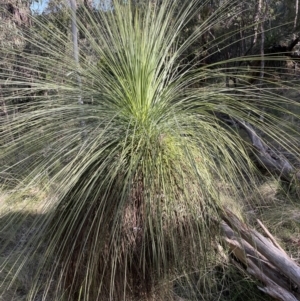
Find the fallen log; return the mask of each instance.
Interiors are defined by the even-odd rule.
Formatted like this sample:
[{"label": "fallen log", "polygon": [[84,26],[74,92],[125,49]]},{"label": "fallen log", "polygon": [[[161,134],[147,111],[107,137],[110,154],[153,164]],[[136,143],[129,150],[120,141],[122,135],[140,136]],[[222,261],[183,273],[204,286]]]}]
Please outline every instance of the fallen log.
[{"label": "fallen log", "polygon": [[291,279],[296,285],[300,287],[300,267],[289,257],[275,246],[268,240],[263,236],[255,230],[248,227],[239,220],[234,214],[229,211],[227,211],[223,218],[227,224],[238,231],[242,238],[255,248],[260,253],[271,263],[279,269],[285,275]]},{"label": "fallen log", "polygon": [[[233,256],[233,262],[241,268],[247,273],[259,281],[263,285],[258,288],[277,300],[288,301],[293,301],[300,300],[300,266],[289,257],[276,241],[274,237],[270,241],[265,237],[239,220],[232,212],[226,209],[222,215],[223,220],[220,224],[224,240]],[[264,231],[268,232],[268,238],[271,234],[264,226]]]},{"label": "fallen log", "polygon": [[251,141],[252,145],[254,149],[254,153],[256,156],[260,165],[271,173],[274,173],[278,175],[282,178],[290,182],[294,179],[300,180],[300,173],[295,170],[294,166],[290,163],[288,159],[265,143],[250,124],[244,121],[236,120],[236,121],[241,128],[246,131]]},{"label": "fallen log", "polygon": [[296,180],[300,183],[300,171],[295,169],[295,168],[289,161],[285,156],[275,149],[273,149],[266,143],[262,139],[255,130],[253,126],[249,123],[243,120],[232,118],[225,114],[215,113],[215,115],[227,125],[232,125],[237,126],[245,131],[251,142],[253,148],[252,151],[256,158],[258,164],[272,174],[276,174],[281,178],[289,182]]}]

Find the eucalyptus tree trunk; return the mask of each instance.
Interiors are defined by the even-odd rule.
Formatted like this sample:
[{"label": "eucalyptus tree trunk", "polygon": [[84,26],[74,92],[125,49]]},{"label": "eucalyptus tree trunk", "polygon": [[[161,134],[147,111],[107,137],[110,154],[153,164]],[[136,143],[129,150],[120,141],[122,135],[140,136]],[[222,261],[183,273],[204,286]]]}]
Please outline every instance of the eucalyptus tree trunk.
[{"label": "eucalyptus tree trunk", "polygon": [[[72,15],[71,14],[72,19],[71,23],[72,37],[73,47],[73,51],[74,59],[76,64],[77,80],[79,88],[81,89],[81,78],[79,74],[78,75],[79,63],[79,56],[78,37],[78,33],[77,24],[76,17],[77,19],[76,12],[77,7],[76,2],[76,0],[70,0]],[[81,96],[80,94],[78,101],[79,104],[83,104],[83,101]]]},{"label": "eucalyptus tree trunk", "polygon": [[260,50],[261,62],[260,79],[259,84],[260,88],[261,88],[264,76],[264,69],[265,65],[264,56],[265,38],[264,22],[266,10],[265,5],[266,4],[262,1],[264,0],[260,0],[259,3],[259,12],[258,12],[260,20],[260,31],[261,37]]},{"label": "eucalyptus tree trunk", "polygon": [[73,49],[74,59],[77,64],[79,64],[79,55],[78,44],[77,29],[76,12],[77,7],[76,2],[76,0],[70,0],[71,7],[72,13],[72,25],[71,23],[72,33]]},{"label": "eucalyptus tree trunk", "polygon": [[[76,66],[76,71],[77,81],[79,89],[78,104],[82,106],[84,104],[81,93],[82,85],[81,77],[79,71],[80,64],[79,63],[79,54],[78,37],[77,16],[76,12],[77,8],[77,5],[76,0],[70,0],[71,8],[71,27],[72,33],[73,49],[73,53]],[[81,107],[80,112],[80,125],[82,132],[82,141],[84,141],[85,140],[87,135],[85,129],[84,131],[85,126],[85,122],[83,119],[84,111],[83,107]]]},{"label": "eucalyptus tree trunk", "polygon": [[29,16],[30,12],[30,7],[31,1],[13,0],[0,0],[0,4],[2,16],[3,19],[3,17],[8,20],[8,21],[13,22],[18,26],[22,26],[26,27],[30,25],[30,20]]},{"label": "eucalyptus tree trunk", "polygon": [[299,4],[299,0],[296,0],[295,5],[295,14],[294,25],[293,30],[296,30],[298,17]]}]

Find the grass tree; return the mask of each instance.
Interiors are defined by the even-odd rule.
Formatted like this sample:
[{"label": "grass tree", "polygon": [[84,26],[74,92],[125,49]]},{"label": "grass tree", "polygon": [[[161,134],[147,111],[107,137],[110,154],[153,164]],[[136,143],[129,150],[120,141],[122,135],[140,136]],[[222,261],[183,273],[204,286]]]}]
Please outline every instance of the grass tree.
[{"label": "grass tree", "polygon": [[[201,283],[200,288],[190,290],[190,298],[198,300],[202,294],[209,301],[207,278],[214,275],[207,269],[210,263],[217,260],[213,250],[213,242],[219,235],[215,222],[223,211],[224,204],[220,198],[221,192],[230,191],[231,196],[242,195],[247,189],[256,187],[255,169],[247,151],[247,143],[234,128],[228,126],[223,119],[249,122],[285,147],[292,137],[287,136],[283,124],[278,124],[279,118],[266,112],[264,122],[258,120],[259,111],[254,100],[259,99],[261,106],[283,111],[283,104],[298,106],[292,100],[274,93],[274,89],[265,89],[246,86],[238,88],[226,87],[224,62],[208,67],[182,66],[182,56],[193,42],[209,29],[225,20],[235,3],[231,1],[225,2],[182,42],[181,32],[199,9],[199,1],[189,1],[180,8],[175,1],[164,1],[159,5],[152,1],[146,2],[146,10],[133,5],[132,1],[115,1],[111,10],[94,12],[84,11],[88,22],[78,21],[79,30],[83,31],[86,41],[82,47],[78,63],[73,59],[70,38],[62,35],[60,26],[47,28],[40,19],[33,20],[45,31],[53,36],[53,44],[34,31],[24,34],[34,51],[18,55],[27,57],[23,68],[36,68],[45,76],[29,79],[18,73],[13,79],[1,79],[1,84],[5,84],[4,97],[8,106],[13,107],[13,99],[34,93],[36,100],[19,105],[18,114],[1,124],[1,173],[7,176],[17,170],[20,183],[9,196],[11,200],[22,190],[35,186],[51,189],[51,195],[42,212],[33,222],[15,264],[9,269],[15,281],[22,268],[38,254],[43,254],[36,267],[28,300],[35,300],[38,296],[43,300],[140,300],[145,299],[172,300],[175,286],[191,286],[191,279],[197,274]],[[246,68],[242,68],[235,76],[243,82],[247,79]],[[9,222],[14,223],[27,213],[23,211]],[[23,152],[22,160],[14,162],[17,152]],[[80,95],[84,100],[83,104],[77,103]],[[82,82],[78,86],[78,73]],[[39,92],[48,90],[48,95]]]}]

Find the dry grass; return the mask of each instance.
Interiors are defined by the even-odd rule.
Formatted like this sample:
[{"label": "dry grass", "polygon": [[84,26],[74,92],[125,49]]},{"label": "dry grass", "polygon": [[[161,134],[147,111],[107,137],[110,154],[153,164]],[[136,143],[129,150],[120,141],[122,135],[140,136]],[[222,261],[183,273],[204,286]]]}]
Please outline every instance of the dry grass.
[{"label": "dry grass", "polygon": [[[11,191],[0,190],[0,242],[2,249],[0,256],[0,301],[21,301],[26,300],[32,286],[39,262],[43,259],[42,254],[42,246],[40,246],[34,256],[28,260],[22,251],[30,238],[35,234],[43,220],[43,217],[46,213],[45,208],[48,198],[46,193],[37,188],[18,194],[14,200],[8,201],[6,197]],[[23,265],[16,265],[16,261],[20,262],[20,258],[25,261]],[[49,277],[47,271],[45,271],[43,277]],[[36,300],[41,300],[41,295],[37,295]],[[16,278],[15,276],[17,271],[20,271]],[[38,217],[39,219],[38,223],[35,223]]]},{"label": "dry grass", "polygon": [[[32,223],[36,217],[45,214],[42,200],[47,200],[47,195],[37,188],[21,195],[13,202],[7,202],[5,196],[8,192],[1,191],[0,195],[1,213],[0,225],[1,229],[0,236],[0,242],[8,244],[0,258],[0,266],[9,258],[10,262],[0,274],[0,281],[5,285],[11,281],[15,271],[20,268],[20,272],[15,280],[7,290],[0,289],[0,301],[25,301],[33,281],[34,273],[42,254],[37,252],[34,258],[21,267],[14,265],[14,261],[19,255],[23,245],[28,237],[28,229],[33,232]],[[291,257],[300,263],[300,206],[299,199],[295,193],[287,194],[278,181],[270,179],[261,183],[258,189],[250,194],[247,199],[232,200],[223,188],[221,201],[234,211],[241,212],[235,206],[244,204],[244,210],[250,222],[255,224],[257,217],[264,223]],[[157,284],[157,288],[149,295],[143,299],[142,293],[136,300],[159,300],[160,295],[164,290],[164,296],[169,296],[168,300],[186,301],[201,300],[270,300],[256,289],[256,283],[234,268],[227,261],[220,261],[211,264],[211,269],[204,271],[191,271],[189,277],[184,276],[185,281],[181,283],[181,279],[167,279]],[[18,220],[22,227],[10,223],[9,220],[18,216]],[[208,280],[213,274],[215,281]],[[36,300],[41,300],[41,295],[37,295]],[[49,276],[45,270],[44,277]],[[25,210],[27,214],[19,214]],[[49,301],[57,300],[53,297]],[[23,229],[20,231],[16,232],[16,229]],[[185,282],[188,277],[189,283]]]}]

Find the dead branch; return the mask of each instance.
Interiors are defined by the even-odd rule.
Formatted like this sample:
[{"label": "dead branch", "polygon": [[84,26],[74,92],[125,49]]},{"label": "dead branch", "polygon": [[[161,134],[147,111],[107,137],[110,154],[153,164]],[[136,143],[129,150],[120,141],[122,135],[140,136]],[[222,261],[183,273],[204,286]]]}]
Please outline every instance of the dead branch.
[{"label": "dead branch", "polygon": [[271,173],[274,173],[278,175],[282,178],[288,181],[292,181],[295,177],[300,181],[300,174],[296,172],[295,168],[292,165],[284,156],[277,151],[274,150],[264,142],[260,136],[256,132],[252,126],[248,123],[244,121],[236,120],[240,127],[244,129],[248,135],[251,141],[252,145],[254,149],[254,153],[256,156],[260,165],[266,169]]},{"label": "dead branch", "polygon": [[239,220],[234,214],[229,211],[226,211],[226,215],[223,215],[223,220],[240,234],[242,238],[246,241],[252,246],[272,264],[277,268],[285,275],[290,279],[298,286],[300,287],[300,267],[290,258],[284,253],[283,253],[278,249],[268,240],[263,236],[255,230],[248,227]]},{"label": "dead branch", "polygon": [[276,241],[274,237],[268,230],[262,222],[258,219],[257,220],[257,221],[260,226],[264,231],[265,233],[275,246],[284,253],[285,253],[284,249],[282,248],[281,247]]},{"label": "dead branch", "polygon": [[[300,300],[300,294],[298,290],[300,278],[300,268],[286,253],[279,245],[272,235],[273,243],[256,231],[248,226],[237,218],[233,213],[226,209],[222,216],[223,220],[220,224],[224,239],[233,257],[234,263],[241,268],[247,273],[259,281],[264,287],[259,286],[259,289],[271,296],[277,300],[288,301],[293,301]],[[264,225],[269,237],[271,235]]]}]

